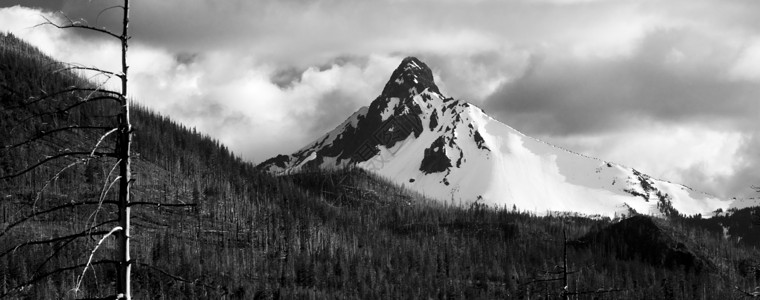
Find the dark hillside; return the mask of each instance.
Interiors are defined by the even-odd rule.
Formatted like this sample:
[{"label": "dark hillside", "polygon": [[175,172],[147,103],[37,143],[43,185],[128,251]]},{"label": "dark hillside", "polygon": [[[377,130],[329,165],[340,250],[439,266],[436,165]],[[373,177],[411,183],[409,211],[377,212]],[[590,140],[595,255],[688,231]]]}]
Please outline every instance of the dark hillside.
[{"label": "dark hillside", "polygon": [[[593,232],[614,232],[622,222],[578,217],[536,217],[527,212],[479,207],[454,207],[432,203],[363,170],[349,169],[275,177],[256,171],[252,164],[240,160],[220,143],[144,108],[134,107],[136,153],[134,202],[193,203],[196,207],[136,206],[133,212],[133,289],[135,299],[557,299],[562,291],[559,281],[552,281],[563,262],[563,231],[574,240]],[[97,241],[91,238],[68,240],[65,235],[82,231],[112,218],[110,205],[77,205],[43,214],[16,224],[26,216],[68,203],[116,198],[114,191],[104,193],[114,161],[108,158],[78,160],[72,158],[48,165],[17,177],[0,181],[0,299],[70,299],[108,296],[115,269],[105,262],[88,269],[78,293],[73,290],[84,264]],[[681,243],[715,267],[696,270],[653,264],[640,255],[619,258],[614,249],[599,243],[568,249],[568,269],[573,270],[568,282],[568,291],[584,291],[617,288],[618,292],[578,294],[579,299],[732,299],[740,296],[733,286],[749,290],[760,284],[752,269],[758,251],[728,242],[704,229],[691,226],[671,225],[668,243]],[[79,124],[109,125],[113,108],[108,101],[79,106],[67,114],[46,112],[75,104],[83,95],[64,93],[45,103],[23,105],[32,99],[77,84],[89,84],[73,73],[52,73],[56,63],[12,36],[0,34],[0,177],[8,176],[60,151],[90,151],[102,132],[82,130],[49,134],[17,147],[7,147],[56,128]],[[96,252],[95,260],[107,259],[116,245],[110,239]],[[113,140],[105,139],[100,150],[113,149]],[[54,242],[15,247],[26,242],[54,240]]]},{"label": "dark hillside", "polygon": [[724,235],[730,238],[732,242],[750,247],[760,247],[760,207],[751,207],[739,209],[729,209],[728,212],[719,214],[708,219],[701,219],[701,216],[694,216],[680,219],[680,222],[689,226],[699,227],[709,231],[717,235]]},{"label": "dark hillside", "polygon": [[658,222],[650,217],[639,215],[621,221],[606,227],[601,230],[590,233],[580,239],[580,245],[601,245],[609,252],[615,254],[616,258],[626,260],[639,259],[658,267],[677,268],[683,268],[688,271],[700,272],[707,268],[711,267],[710,262],[691,249],[695,245],[688,245],[684,243],[689,239],[674,237],[674,232],[663,222]]}]

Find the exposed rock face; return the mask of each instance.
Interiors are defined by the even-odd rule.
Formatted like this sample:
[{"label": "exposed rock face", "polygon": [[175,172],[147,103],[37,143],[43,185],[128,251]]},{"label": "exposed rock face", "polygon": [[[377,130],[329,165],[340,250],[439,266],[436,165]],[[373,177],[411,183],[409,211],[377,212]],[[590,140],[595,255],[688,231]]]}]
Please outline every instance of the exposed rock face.
[{"label": "exposed rock face", "polygon": [[426,174],[434,173],[443,172],[452,166],[450,160],[445,152],[445,143],[443,137],[439,137],[425,150],[423,159],[420,166],[420,171]]},{"label": "exposed rock face", "polygon": [[381,94],[381,97],[390,98],[394,97],[402,99],[408,98],[411,95],[421,94],[426,89],[433,93],[440,94],[439,90],[434,81],[432,70],[423,62],[414,57],[406,57],[401,63],[397,69],[392,73],[391,78],[386,84]]}]

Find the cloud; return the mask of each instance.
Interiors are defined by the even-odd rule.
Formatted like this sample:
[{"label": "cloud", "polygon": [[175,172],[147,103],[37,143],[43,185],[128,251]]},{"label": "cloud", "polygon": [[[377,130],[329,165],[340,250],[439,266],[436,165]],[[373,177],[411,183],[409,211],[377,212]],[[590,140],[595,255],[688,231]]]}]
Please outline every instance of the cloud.
[{"label": "cloud", "polygon": [[[261,61],[254,56],[240,54],[233,50],[223,49],[201,52],[178,52],[144,43],[136,42],[131,45],[129,53],[130,71],[130,94],[136,101],[221,140],[237,153],[248,159],[260,161],[279,153],[293,151],[331,129],[362,105],[366,105],[382,88],[384,82],[401,58],[387,55],[373,55],[357,60],[340,59],[321,68],[311,67],[291,72],[291,81],[287,84],[278,84],[273,80],[284,67]],[[0,26],[17,34],[62,61],[77,62],[110,70],[120,70],[119,46],[108,39],[96,39],[49,27],[31,28],[42,20],[41,15],[45,14],[55,20],[62,21],[59,16],[23,7],[0,8]]]},{"label": "cloud", "polygon": [[164,68],[153,68],[152,72],[136,73],[136,85],[143,90],[138,91],[139,99],[154,99],[160,102],[152,106],[180,121],[218,138],[236,152],[248,159],[260,161],[280,153],[292,152],[330,130],[360,107],[372,100],[367,96],[377,92],[395,66],[397,59],[383,56],[371,56],[363,65],[347,64],[342,65],[334,64],[323,69],[314,67],[301,71],[290,71],[293,75],[288,84],[278,84],[271,79],[281,73],[276,67],[257,63],[251,58],[247,59],[231,56],[221,51],[198,56],[189,64],[174,63]]},{"label": "cloud", "polygon": [[750,76],[736,76],[736,68],[753,50],[754,45],[736,45],[688,28],[652,30],[644,37],[629,56],[591,60],[582,57],[547,55],[534,57],[522,76],[504,84],[486,100],[485,108],[500,119],[527,133],[608,159],[637,167],[655,176],[698,186],[702,189],[724,196],[729,195],[740,185],[749,186],[747,176],[737,177],[748,164],[757,169],[757,162],[751,154],[752,136],[758,134],[757,118],[760,114],[760,84]]},{"label": "cloud", "polygon": [[522,76],[505,84],[487,100],[486,109],[524,126],[530,133],[551,134],[564,134],[611,131],[634,125],[644,119],[651,119],[661,122],[712,122],[719,123],[728,122],[734,125],[752,126],[759,108],[756,96],[760,94],[760,85],[755,81],[739,79],[734,80],[727,76],[733,65],[735,54],[741,52],[742,48],[732,48],[688,30],[665,30],[651,32],[641,43],[636,53],[629,57],[589,61],[572,57],[536,57]]},{"label": "cloud", "polygon": [[739,55],[739,57],[728,72],[732,79],[737,80],[746,80],[760,83],[760,36],[750,41],[747,46],[743,48]]},{"label": "cloud", "polygon": [[741,166],[737,172],[724,180],[725,184],[723,189],[729,193],[737,197],[756,197],[760,196],[760,191],[756,191],[750,187],[760,187],[760,133],[756,132],[745,137],[745,142],[739,151],[742,155],[740,162]]},{"label": "cloud", "polygon": [[[581,5],[572,5],[535,1],[479,1],[475,4],[462,1],[254,1],[235,0],[223,2],[176,0],[132,2],[131,31],[137,40],[164,48],[197,52],[215,49],[236,49],[273,61],[310,65],[338,56],[351,54],[364,56],[371,52],[388,53],[399,51],[459,54],[474,54],[489,50],[497,50],[506,44],[536,45],[548,42],[575,40],[608,42],[625,40],[638,31],[647,18],[634,14],[636,6],[617,1],[595,1]],[[101,10],[119,3],[115,1],[68,0],[57,6],[71,18],[89,20],[92,25],[103,26],[117,32],[120,28],[119,9],[108,10],[97,18]]]},{"label": "cloud", "polygon": [[[403,56],[416,55],[432,67],[440,88],[449,96],[474,102],[498,119],[529,134],[606,159],[618,160],[664,179],[678,180],[720,195],[738,195],[757,179],[759,136],[755,118],[760,114],[760,68],[760,2],[753,0],[637,0],[473,0],[469,1],[389,0],[275,0],[245,1],[166,0],[132,2],[130,61],[131,94],[136,100],[181,122],[220,139],[236,152],[253,161],[261,161],[272,155],[294,151],[339,124],[355,110],[373,100]],[[98,26],[120,31],[119,10],[109,10],[96,19],[100,11],[119,1],[66,0],[62,1],[5,1],[3,5],[21,4],[40,8],[0,7],[0,28],[13,32],[61,60],[118,70],[118,60],[111,59],[119,50],[114,41],[83,31],[63,31],[49,27],[27,28],[41,21],[37,15],[60,10],[74,19],[83,18]]]},{"label": "cloud", "polygon": [[749,171],[748,167],[756,168],[756,160],[751,151],[751,146],[756,143],[750,136],[740,131],[729,131],[708,126],[663,124],[642,121],[638,126],[599,134],[581,134],[546,137],[551,141],[582,153],[591,153],[598,158],[632,167],[657,178],[683,184],[699,190],[721,196],[747,196],[754,177],[736,175]]}]

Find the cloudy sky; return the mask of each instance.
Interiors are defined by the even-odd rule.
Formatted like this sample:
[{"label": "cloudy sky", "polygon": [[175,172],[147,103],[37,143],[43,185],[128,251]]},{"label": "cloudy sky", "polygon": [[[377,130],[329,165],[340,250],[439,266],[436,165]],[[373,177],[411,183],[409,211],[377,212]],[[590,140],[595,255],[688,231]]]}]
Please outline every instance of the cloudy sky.
[{"label": "cloudy sky", "polygon": [[[495,118],[527,134],[582,153],[634,167],[646,173],[724,197],[752,196],[750,185],[760,185],[760,1],[750,0],[243,0],[133,0],[129,59],[132,97],[139,102],[218,139],[249,161],[260,162],[278,153],[290,153],[335,127],[359,107],[367,105],[378,95],[391,73],[404,56],[417,56],[431,67],[444,94],[476,104]],[[119,3],[112,1],[0,0],[0,30],[11,31],[59,60],[114,69],[120,68],[118,45],[112,40],[85,32],[33,26],[43,21],[42,16],[57,20],[85,18],[92,25],[118,29],[120,11],[113,9],[97,15],[102,9]]]}]

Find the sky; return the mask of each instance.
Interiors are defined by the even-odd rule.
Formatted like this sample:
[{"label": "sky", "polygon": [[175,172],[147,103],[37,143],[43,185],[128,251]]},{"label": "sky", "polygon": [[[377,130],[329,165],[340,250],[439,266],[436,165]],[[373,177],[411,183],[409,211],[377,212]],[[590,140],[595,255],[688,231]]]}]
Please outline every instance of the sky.
[{"label": "sky", "polygon": [[[130,95],[135,101],[220,140],[241,157],[256,163],[278,154],[289,154],[334,128],[360,107],[368,105],[381,91],[390,74],[405,56],[416,56],[430,66],[444,95],[472,102],[498,120],[522,132],[576,152],[633,167],[654,177],[680,183],[724,198],[757,196],[751,187],[760,183],[760,0],[253,0],[165,0],[159,1],[133,0],[131,4],[129,63]],[[90,25],[118,30],[121,21],[118,8],[99,13],[119,1],[63,0],[0,0],[0,30],[12,32],[59,60],[119,71],[121,50],[115,40],[80,30],[62,30],[49,26],[34,27],[46,17],[56,21],[86,20]]]}]

